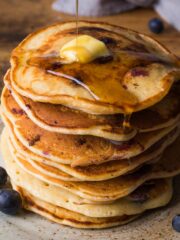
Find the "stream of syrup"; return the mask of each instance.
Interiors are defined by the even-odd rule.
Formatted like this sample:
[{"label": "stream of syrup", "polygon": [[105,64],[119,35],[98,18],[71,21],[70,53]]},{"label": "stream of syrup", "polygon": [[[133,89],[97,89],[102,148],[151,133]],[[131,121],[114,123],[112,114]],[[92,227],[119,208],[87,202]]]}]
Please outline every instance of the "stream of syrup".
[{"label": "stream of syrup", "polygon": [[76,0],[76,39],[78,36],[79,32],[78,28],[79,29],[78,27],[79,23],[79,0]]},{"label": "stream of syrup", "polygon": [[131,128],[130,120],[132,115],[133,114],[124,114],[123,124],[122,125],[124,133],[125,132],[130,130]]},{"label": "stream of syrup", "polygon": [[76,50],[78,47],[78,42],[79,28],[79,0],[76,0]]}]

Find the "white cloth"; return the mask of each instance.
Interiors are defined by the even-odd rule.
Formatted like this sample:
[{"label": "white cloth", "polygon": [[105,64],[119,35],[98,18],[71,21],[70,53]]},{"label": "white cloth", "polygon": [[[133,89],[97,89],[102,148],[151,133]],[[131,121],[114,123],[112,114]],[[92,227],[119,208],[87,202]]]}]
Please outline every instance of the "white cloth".
[{"label": "white cloth", "polygon": [[[136,7],[136,5],[132,3],[128,2],[124,0],[79,0],[79,15],[82,16],[101,16],[114,14],[125,11],[130,10]],[[76,0],[57,0],[52,4],[53,9],[62,12],[71,14],[75,14],[76,12]]]},{"label": "white cloth", "polygon": [[178,30],[180,31],[180,0],[159,0],[155,5],[155,9],[162,17],[163,18],[172,25]]}]

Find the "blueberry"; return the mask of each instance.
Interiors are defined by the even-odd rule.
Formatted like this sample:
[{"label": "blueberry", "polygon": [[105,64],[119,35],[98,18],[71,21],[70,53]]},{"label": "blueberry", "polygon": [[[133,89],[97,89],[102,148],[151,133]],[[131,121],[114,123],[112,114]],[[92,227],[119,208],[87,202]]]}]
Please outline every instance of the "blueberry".
[{"label": "blueberry", "polygon": [[162,32],[164,30],[164,26],[163,22],[159,19],[157,18],[153,18],[155,19],[151,19],[148,24],[149,25],[149,29],[154,33],[158,34]]},{"label": "blueberry", "polygon": [[175,231],[176,230],[178,232],[180,232],[180,215],[176,215],[173,219],[172,221],[172,225]]},{"label": "blueberry", "polygon": [[104,42],[104,44],[115,45],[117,45],[117,41],[115,39],[108,37],[104,37],[100,38],[100,41]]},{"label": "blueberry", "polygon": [[8,175],[7,174],[6,170],[4,168],[0,167],[0,186],[2,186],[6,184]]},{"label": "blueberry", "polygon": [[20,210],[22,205],[22,201],[19,193],[16,191],[8,189],[3,189],[1,190],[0,191],[0,211],[1,211],[6,214],[13,215],[14,215]]}]

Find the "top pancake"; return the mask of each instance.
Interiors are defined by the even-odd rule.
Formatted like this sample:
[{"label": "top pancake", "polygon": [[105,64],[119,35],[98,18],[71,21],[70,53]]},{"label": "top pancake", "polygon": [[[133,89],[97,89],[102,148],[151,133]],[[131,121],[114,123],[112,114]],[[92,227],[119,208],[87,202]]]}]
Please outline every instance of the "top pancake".
[{"label": "top pancake", "polygon": [[[11,71],[11,77],[13,88],[22,95],[30,98],[35,101],[46,102],[65,105],[69,107],[76,108],[90,113],[101,114],[126,113],[142,110],[158,102],[167,94],[173,83],[177,74],[179,74],[177,59],[158,43],[150,38],[144,35],[122,28],[102,23],[79,22],[79,35],[87,34],[104,41],[108,48],[112,54],[113,58],[109,59],[100,58],[91,63],[85,64],[74,63],[72,64],[63,64],[59,56],[59,52],[62,46],[76,36],[76,22],[67,22],[54,25],[43,29],[29,36],[13,51],[11,59],[12,70]],[[62,74],[70,75],[71,80],[64,77]]]}]

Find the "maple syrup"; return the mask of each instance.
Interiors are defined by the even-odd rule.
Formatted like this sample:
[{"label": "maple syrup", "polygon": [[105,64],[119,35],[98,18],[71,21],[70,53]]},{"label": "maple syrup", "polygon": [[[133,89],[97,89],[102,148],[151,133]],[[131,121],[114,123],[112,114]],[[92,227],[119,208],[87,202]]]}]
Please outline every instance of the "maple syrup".
[{"label": "maple syrup", "polygon": [[[106,61],[99,61],[102,59],[96,59],[95,61],[85,64],[83,64],[76,62],[69,64],[64,64],[62,59],[57,56],[45,57],[33,58],[29,61],[30,65],[38,66],[38,60],[39,62],[39,67],[44,68],[47,72],[60,77],[63,77],[74,82],[78,85],[82,87],[89,92],[93,99],[102,102],[104,102],[115,105],[119,105],[123,107],[123,111],[128,115],[129,113],[133,112],[133,106],[131,110],[131,106],[136,105],[138,101],[137,97],[130,92],[128,90],[122,81],[126,73],[137,66],[144,66],[155,61],[145,55],[141,54],[142,57],[137,57],[137,54],[131,54],[127,51],[118,51],[113,45],[113,48],[108,47],[113,57],[112,57]],[[93,34],[92,28],[88,33],[89,35]],[[58,68],[54,69],[56,65]],[[126,125],[127,119],[124,124]],[[98,31],[97,29],[94,31]],[[83,33],[83,31],[80,32]]]},{"label": "maple syrup", "polygon": [[124,132],[128,131],[129,129],[130,131],[131,126],[130,121],[132,114],[124,114],[123,124],[122,125]]},{"label": "maple syrup", "polygon": [[79,25],[78,27],[79,23],[79,0],[76,0],[76,40],[77,38],[79,33],[78,28],[79,30]]},{"label": "maple syrup", "polygon": [[88,91],[91,96],[96,100],[98,100],[98,96],[95,95],[90,89],[90,88],[78,79],[69,75],[61,73],[62,72],[58,72],[51,70],[47,70],[47,72],[53,75],[65,78],[72,81],[76,84],[81,86]]},{"label": "maple syrup", "polygon": [[78,49],[78,42],[79,28],[79,0],[76,0],[76,49]]}]

